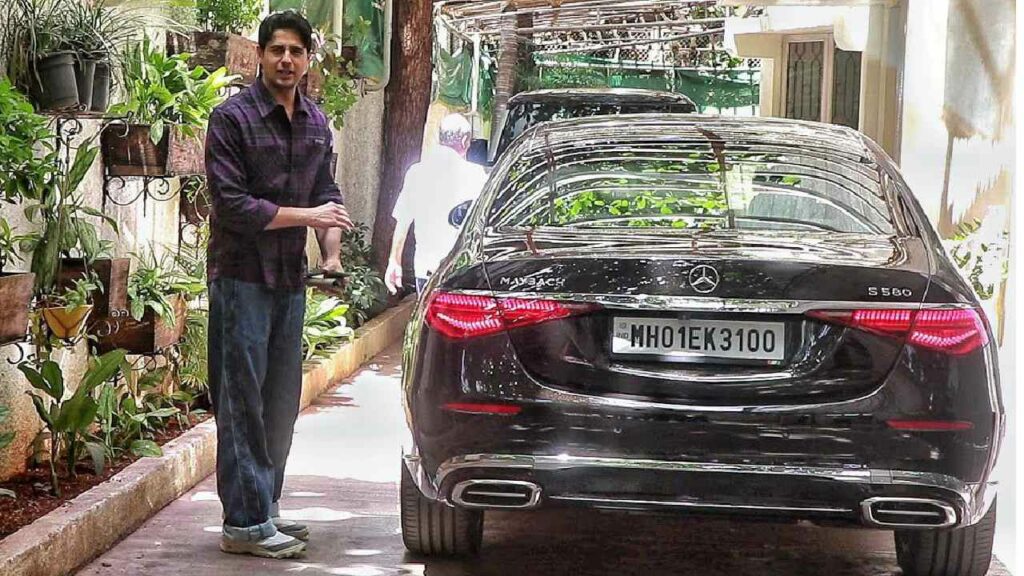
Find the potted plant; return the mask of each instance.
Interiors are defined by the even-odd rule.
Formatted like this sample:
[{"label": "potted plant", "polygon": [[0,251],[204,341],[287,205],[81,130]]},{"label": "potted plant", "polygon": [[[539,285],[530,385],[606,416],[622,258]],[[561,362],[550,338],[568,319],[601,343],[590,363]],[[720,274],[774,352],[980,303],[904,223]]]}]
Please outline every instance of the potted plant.
[{"label": "potted plant", "polygon": [[41,109],[51,110],[79,107],[79,97],[74,68],[75,61],[73,47],[68,40],[68,12],[69,0],[13,0],[7,4],[10,8],[4,38],[0,45],[4,47],[4,59],[7,64],[7,74],[21,90],[30,94]]},{"label": "potted plant", "polygon": [[122,348],[134,354],[153,354],[179,342],[184,332],[188,298],[205,292],[205,284],[185,274],[166,258],[158,259],[152,249],[147,253],[136,256],[136,267],[129,280],[128,294],[129,300],[129,317],[119,321],[118,329],[98,339],[97,346],[100,352]]},{"label": "potted plant", "polygon": [[196,18],[203,30],[195,33],[193,38],[195,51],[192,55],[192,64],[210,69],[225,67],[229,73],[238,75],[242,83],[251,84],[257,76],[259,61],[256,42],[241,36],[244,31],[250,28],[258,21],[263,5],[262,0],[195,0]]},{"label": "potted plant", "polygon": [[100,240],[97,230],[96,222],[107,225],[116,233],[117,225],[113,219],[86,205],[79,191],[80,184],[98,156],[98,150],[89,139],[80,146],[69,169],[65,172],[55,167],[37,202],[27,205],[25,212],[29,219],[39,226],[38,230],[23,237],[19,245],[23,252],[32,254],[31,270],[35,275],[35,294],[58,298],[64,289],[72,287],[59,282],[63,265],[67,259],[81,259],[90,264],[109,252],[110,243]]},{"label": "potted plant", "polygon": [[108,124],[101,132],[103,159],[109,174],[121,176],[161,176],[179,174],[200,174],[204,172],[202,160],[203,128],[213,109],[225,99],[221,92],[232,80],[223,68],[208,74],[203,67],[189,68],[187,54],[168,56],[153,49],[149,38],[129,49],[123,69],[126,101],[110,107],[109,114],[124,118],[124,123]]},{"label": "potted plant", "polygon": [[[0,183],[0,202],[16,204],[28,199],[37,198],[47,183],[54,158],[51,144],[53,135],[42,116],[35,114],[29,101],[6,79],[0,79],[0,173],[5,176]],[[0,216],[0,344],[22,339],[27,331],[35,276],[30,273],[13,273],[8,270],[8,264],[20,259],[17,249],[24,237],[16,235],[7,221]]]},{"label": "potted plant", "polygon": [[74,280],[70,288],[60,290],[51,294],[42,295],[39,300],[41,313],[53,336],[62,340],[72,340],[83,334],[88,317],[93,312],[92,294],[101,289],[98,278],[94,273]]},{"label": "potted plant", "polygon": [[119,313],[127,308],[127,289],[130,270],[130,258],[106,258],[101,254],[91,261],[83,257],[62,259],[58,280],[58,286],[65,290],[73,288],[76,281],[87,277],[93,279],[95,287],[91,293],[91,300],[94,307],[93,318],[106,318],[113,311]]}]

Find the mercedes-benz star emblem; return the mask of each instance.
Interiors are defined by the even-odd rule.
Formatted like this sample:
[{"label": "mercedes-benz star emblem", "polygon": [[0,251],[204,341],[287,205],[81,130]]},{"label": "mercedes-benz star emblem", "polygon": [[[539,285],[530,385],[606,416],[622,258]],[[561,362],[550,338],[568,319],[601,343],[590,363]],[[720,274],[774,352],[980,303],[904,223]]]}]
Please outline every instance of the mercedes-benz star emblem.
[{"label": "mercedes-benz star emblem", "polygon": [[689,273],[688,278],[690,285],[696,292],[704,294],[714,291],[718,286],[720,279],[719,274],[715,268],[709,265],[699,265],[692,268]]}]

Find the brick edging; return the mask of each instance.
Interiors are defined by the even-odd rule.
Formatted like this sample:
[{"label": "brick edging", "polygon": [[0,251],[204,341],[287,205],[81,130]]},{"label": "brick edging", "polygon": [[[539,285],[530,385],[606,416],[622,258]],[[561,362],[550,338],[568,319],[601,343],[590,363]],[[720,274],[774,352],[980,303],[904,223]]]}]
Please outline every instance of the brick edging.
[{"label": "brick edging", "polygon": [[[0,541],[0,576],[51,576],[68,574],[103,553],[162,509],[214,472],[216,452],[216,429],[213,420],[203,423],[163,446],[164,455],[159,458],[144,458],[130,465],[114,476]],[[356,330],[353,340],[343,345],[329,358],[319,360],[303,374],[302,408],[306,407],[334,383],[353,373],[365,362],[402,337],[415,301],[410,297]]]}]

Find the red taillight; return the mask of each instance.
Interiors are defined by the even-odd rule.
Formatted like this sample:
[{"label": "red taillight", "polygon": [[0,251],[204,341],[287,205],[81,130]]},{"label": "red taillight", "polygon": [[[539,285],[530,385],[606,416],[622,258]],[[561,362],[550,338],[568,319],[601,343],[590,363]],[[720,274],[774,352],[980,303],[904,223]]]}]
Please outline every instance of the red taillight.
[{"label": "red taillight", "polygon": [[539,299],[507,298],[440,292],[433,296],[428,306],[426,317],[427,324],[451,339],[463,339],[484,336],[507,329],[532,325],[551,320],[563,318],[593,310],[594,306]]},{"label": "red taillight", "polygon": [[807,313],[812,317],[866,331],[894,337],[905,337],[908,343],[920,347],[960,355],[968,353],[989,343],[984,323],[978,311],[973,309],[928,309],[920,310],[898,309],[884,310],[864,309],[860,310],[834,311],[830,310],[814,311]]},{"label": "red taillight", "polygon": [[888,420],[887,423],[889,427],[896,430],[909,431],[935,432],[952,431],[963,431],[973,429],[973,423],[968,421],[919,420]]}]

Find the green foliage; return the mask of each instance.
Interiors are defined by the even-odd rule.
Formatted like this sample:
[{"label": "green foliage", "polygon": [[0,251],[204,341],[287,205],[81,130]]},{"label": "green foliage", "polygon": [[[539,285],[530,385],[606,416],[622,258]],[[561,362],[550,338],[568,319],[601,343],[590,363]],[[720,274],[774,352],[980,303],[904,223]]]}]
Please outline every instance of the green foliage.
[{"label": "green foliage", "polygon": [[[980,299],[989,300],[995,295],[997,284],[1008,276],[1008,259],[1006,253],[1009,240],[1007,231],[1000,232],[995,239],[985,240],[980,237],[981,221],[975,220],[960,224],[956,233],[947,243],[951,258],[964,277],[970,284]],[[991,271],[997,267],[998,271],[994,275]]]},{"label": "green foliage", "polygon": [[208,315],[206,311],[198,309],[190,309],[186,322],[186,327],[183,340],[179,347],[179,355],[176,361],[176,377],[184,392],[194,395],[204,393],[208,388]]},{"label": "green foliage", "polygon": [[325,356],[329,347],[333,344],[345,338],[350,338],[354,332],[347,325],[345,316],[349,307],[341,302],[338,298],[326,296],[309,289],[307,293],[302,339],[304,356],[308,360],[318,356]]},{"label": "green foliage", "polygon": [[190,68],[188,64],[190,54],[177,54],[169,57],[153,45],[147,36],[142,42],[136,43],[128,49],[123,65],[122,74],[125,87],[125,101],[111,106],[109,111],[111,115],[124,117],[131,123],[149,125],[151,142],[158,144],[172,125],[181,131],[185,136],[195,138],[206,123],[213,109],[226,98],[221,92],[237,77],[228,75],[225,67],[209,73],[202,67]]},{"label": "green foliage", "polygon": [[0,272],[2,272],[8,263],[12,261],[21,259],[16,250],[23,237],[15,235],[8,222],[4,219],[0,217]]},{"label": "green foliage", "polygon": [[174,296],[180,295],[189,298],[203,293],[206,288],[205,283],[184,273],[166,253],[158,259],[152,246],[149,250],[134,255],[136,267],[129,278],[128,289],[129,309],[133,319],[141,321],[147,309],[151,309],[161,319],[173,326],[175,322],[175,316],[173,302]]},{"label": "green foliage", "polygon": [[0,38],[0,59],[6,63],[7,76],[23,93],[30,93],[38,75],[36,66],[38,60],[50,54],[74,49],[69,40],[68,6],[71,0],[11,0],[3,4],[3,26]]},{"label": "green foliage", "polygon": [[342,288],[342,300],[348,304],[346,318],[349,324],[355,327],[362,325],[367,319],[377,314],[386,306],[388,295],[386,286],[378,273],[371,265],[371,247],[366,239],[370,231],[365,224],[357,223],[354,227],[343,232],[341,251],[341,257],[347,276]]},{"label": "green foliage", "polygon": [[97,291],[102,292],[103,286],[95,272],[89,268],[86,274],[74,280],[70,288],[58,293],[43,295],[41,298],[47,307],[55,307],[62,306],[70,309],[90,305],[92,301],[93,294]]},{"label": "green foliage", "polygon": [[90,364],[74,392],[65,399],[65,379],[61,366],[50,360],[21,362],[18,367],[35,391],[28,391],[38,414],[50,434],[50,466],[51,488],[54,494],[60,496],[56,467],[62,453],[65,457],[67,472],[72,476],[76,476],[75,465],[80,458],[82,449],[87,449],[97,469],[102,469],[103,461],[96,458],[97,453],[87,446],[87,433],[99,410],[99,405],[93,397],[94,390],[117,373],[125,357],[124,350],[116,350],[90,360]]},{"label": "green foliage", "polygon": [[53,147],[54,133],[49,128],[45,117],[34,112],[31,104],[6,78],[0,78],[0,174],[4,175],[0,189],[0,200],[15,204],[25,199],[38,199],[53,173],[54,160]]},{"label": "green foliage", "polygon": [[195,0],[196,16],[198,23],[206,29],[212,31],[229,33],[242,34],[258,22],[263,5],[262,0]]},{"label": "green foliage", "polygon": [[122,361],[120,368],[121,377],[115,382],[107,382],[99,392],[97,416],[98,430],[92,437],[93,441],[102,447],[105,459],[114,460],[127,453],[140,457],[147,456],[162,456],[162,451],[154,440],[156,433],[165,428],[169,420],[180,412],[173,404],[172,399],[161,391],[170,369],[166,366],[145,372],[137,371],[126,361]]},{"label": "green foliage", "polygon": [[[327,116],[331,118],[336,128],[341,129],[344,124],[344,118],[349,109],[358,101],[360,95],[355,78],[357,74],[356,63],[342,56],[342,37],[332,33],[317,43],[318,48],[312,56],[310,66],[312,72],[321,74],[324,79],[321,107]],[[367,27],[370,22],[360,19]],[[357,30],[356,34],[366,34]]]},{"label": "green foliage", "polygon": [[31,269],[36,275],[36,294],[53,294],[61,258],[81,257],[89,264],[109,252],[110,244],[100,240],[93,218],[117,231],[116,222],[108,216],[86,205],[79,191],[80,185],[95,161],[99,151],[90,138],[79,147],[69,171],[65,172],[56,169],[51,179],[43,189],[39,201],[26,207],[25,211],[30,221],[40,225],[40,229],[24,238],[21,243],[22,252],[32,253]]}]

